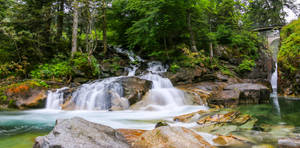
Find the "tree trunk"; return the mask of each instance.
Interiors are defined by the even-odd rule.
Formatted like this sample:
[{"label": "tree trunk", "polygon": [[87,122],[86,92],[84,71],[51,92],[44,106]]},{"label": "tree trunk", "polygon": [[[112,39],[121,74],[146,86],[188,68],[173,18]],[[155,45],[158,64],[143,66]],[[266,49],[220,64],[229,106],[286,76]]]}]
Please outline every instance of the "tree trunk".
[{"label": "tree trunk", "polygon": [[102,4],[103,8],[102,6],[103,16],[103,48],[104,46],[103,53],[106,54],[107,52],[107,35],[106,30],[107,32],[107,27],[106,12],[106,4],[105,0],[102,0]]},{"label": "tree trunk", "polygon": [[188,12],[188,29],[190,33],[190,37],[191,47],[192,51],[195,52],[197,51],[197,48],[195,38],[194,33],[192,29],[191,18],[191,12]]},{"label": "tree trunk", "polygon": [[77,42],[78,26],[78,1],[76,0],[74,0],[73,9],[73,27],[72,31],[73,29],[72,38],[72,49],[71,56],[73,57],[75,52],[77,52]]},{"label": "tree trunk", "polygon": [[59,0],[59,7],[58,12],[57,27],[57,31],[56,40],[62,39],[61,38],[63,30],[64,18],[64,6],[65,0]]}]

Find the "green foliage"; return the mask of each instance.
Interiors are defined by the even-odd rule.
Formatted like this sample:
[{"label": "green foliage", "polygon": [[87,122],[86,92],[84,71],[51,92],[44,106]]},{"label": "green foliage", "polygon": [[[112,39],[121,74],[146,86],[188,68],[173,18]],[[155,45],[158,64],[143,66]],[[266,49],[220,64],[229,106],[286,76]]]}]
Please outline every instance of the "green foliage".
[{"label": "green foliage", "polygon": [[170,68],[170,71],[174,73],[176,73],[180,68],[180,66],[175,63],[173,63]]},{"label": "green foliage", "polygon": [[252,71],[252,68],[256,65],[254,60],[244,59],[240,65],[238,67],[237,71],[241,73]]},{"label": "green foliage", "polygon": [[234,74],[225,66],[219,66],[220,69],[222,74],[230,76],[234,76]]},{"label": "green foliage", "polygon": [[281,37],[282,41],[280,50],[278,56],[278,62],[281,69],[281,71],[285,71],[285,73],[291,75],[289,76],[294,76],[296,72],[298,72],[300,69],[299,65],[300,49],[300,19],[297,20],[292,22],[288,25],[282,28],[281,35]]},{"label": "green foliage", "polygon": [[69,62],[67,61],[59,61],[58,63],[56,59],[55,59],[49,64],[43,64],[38,66],[38,68],[32,71],[31,72],[30,74],[32,78],[41,79],[46,79],[63,78],[67,78],[72,75],[72,67],[71,67]]},{"label": "green foliage", "polygon": [[75,52],[73,59],[71,61],[72,64],[75,69],[85,73],[87,76],[88,77],[97,77],[100,73],[99,65],[97,59],[93,56],[89,56],[88,54],[84,53],[77,52],[76,54]]}]

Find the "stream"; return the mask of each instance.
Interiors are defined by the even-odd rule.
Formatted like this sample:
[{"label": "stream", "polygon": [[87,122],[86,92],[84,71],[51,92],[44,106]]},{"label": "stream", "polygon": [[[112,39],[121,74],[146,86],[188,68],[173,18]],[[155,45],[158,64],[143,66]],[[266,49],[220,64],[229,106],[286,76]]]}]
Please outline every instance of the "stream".
[{"label": "stream", "polygon": [[[181,115],[202,110],[210,109],[203,105],[193,106],[185,103],[184,93],[180,90],[175,88],[169,79],[162,77],[161,74],[167,71],[167,67],[158,62],[149,62],[147,72],[135,77],[147,80],[152,81],[152,87],[149,91],[149,95],[146,98],[146,105],[138,110],[130,110],[127,99],[123,98],[122,86],[116,81],[122,77],[126,77],[135,76],[135,73],[139,66],[133,64],[128,67],[128,76],[112,77],[90,83],[84,84],[77,89],[73,94],[71,99],[77,106],[76,110],[72,111],[65,111],[60,109],[63,102],[63,90],[69,89],[65,87],[53,92],[49,90],[46,109],[21,111],[8,111],[0,112],[0,148],[30,148],[34,143],[34,139],[38,136],[46,135],[54,127],[56,119],[62,119],[74,117],[81,117],[89,121],[109,126],[116,129],[141,129],[150,130],[154,128],[156,123],[163,120],[172,126],[181,126],[189,128],[197,127],[197,123],[184,123],[172,121],[175,116]],[[300,134],[300,98],[285,98],[277,96],[277,62],[276,69],[271,79],[273,91],[270,104],[252,105],[242,105],[237,108],[240,112],[248,114],[258,119],[258,125],[271,127],[269,131],[263,131],[255,128],[249,131],[235,131],[236,134],[255,140],[255,144],[271,144],[276,146],[278,138],[284,137],[290,134]],[[122,111],[108,111],[114,99],[122,102],[127,109]],[[118,49],[118,52],[128,55],[130,61],[143,61],[140,57],[136,56],[132,53]],[[209,133],[197,132],[207,141],[213,145],[212,139],[216,136]],[[271,44],[276,59],[279,41],[275,36]]]}]

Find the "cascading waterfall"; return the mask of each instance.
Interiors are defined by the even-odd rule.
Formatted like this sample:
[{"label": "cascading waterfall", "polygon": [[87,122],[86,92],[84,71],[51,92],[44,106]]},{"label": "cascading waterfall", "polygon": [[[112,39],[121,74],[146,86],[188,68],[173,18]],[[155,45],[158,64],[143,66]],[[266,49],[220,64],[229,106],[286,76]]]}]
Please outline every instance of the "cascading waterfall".
[{"label": "cascading waterfall", "polygon": [[[75,104],[76,108],[74,109],[83,110],[107,110],[112,107],[112,103],[116,102],[120,103],[122,107],[129,108],[129,103],[127,99],[123,97],[123,89],[122,85],[117,81],[122,78],[134,76],[137,69],[139,65],[131,64],[130,68],[128,68],[129,76],[113,77],[107,78],[103,80],[81,85],[72,95],[71,102]],[[138,77],[146,80],[152,81],[152,88],[149,92],[145,99],[148,101],[146,105],[159,106],[179,106],[184,105],[184,92],[173,87],[171,82],[168,78],[164,78],[160,75],[167,71],[167,67],[163,66],[161,62],[150,62],[147,69],[148,73]],[[61,109],[61,105],[64,103],[63,96],[63,90],[68,88],[63,88],[53,92],[49,92],[47,102],[46,109]],[[117,47],[117,52],[126,54],[133,63],[136,60],[140,61],[144,61],[140,57],[136,56],[131,52],[122,50]]]},{"label": "cascading waterfall", "polygon": [[131,64],[130,62],[130,67],[127,67],[126,69],[128,72],[128,76],[135,76],[136,71],[140,65],[133,64],[137,62],[136,61],[140,62],[144,62],[144,60],[140,57],[135,55],[132,51],[124,50],[118,47],[117,47],[115,48],[118,53],[121,53],[127,55],[130,60]]},{"label": "cascading waterfall", "polygon": [[76,109],[85,110],[106,110],[110,108],[111,108],[112,104],[111,103],[113,99],[118,99],[124,101],[124,99],[122,99],[123,94],[123,90],[122,85],[116,82],[120,77],[110,77],[112,78],[108,78],[101,81],[97,81],[92,83],[86,84],[84,84],[72,94],[72,99],[70,100],[76,104]]},{"label": "cascading waterfall", "polygon": [[153,82],[152,89],[150,90],[148,95],[146,99],[150,107],[161,106],[179,106],[184,105],[184,92],[175,88],[174,87],[169,79],[161,77],[160,74],[161,74],[167,71],[167,67],[166,69],[160,62],[152,62],[148,63],[149,68],[148,69],[149,73],[140,77],[143,79],[149,80]]},{"label": "cascading waterfall", "polygon": [[273,51],[273,58],[275,62],[275,70],[273,74],[272,73],[271,82],[272,87],[273,93],[272,91],[271,97],[273,100],[273,104],[275,107],[278,114],[280,114],[280,107],[278,99],[277,90],[278,71],[277,62],[277,56],[280,42],[280,38],[279,31],[271,31],[267,33],[268,39],[268,41],[270,49]]},{"label": "cascading waterfall", "polygon": [[58,89],[54,92],[50,91],[48,91],[47,101],[46,104],[46,108],[49,109],[61,109],[61,106],[59,105],[63,104],[64,94],[64,92],[63,91],[70,88],[67,87],[62,87],[64,88]]}]

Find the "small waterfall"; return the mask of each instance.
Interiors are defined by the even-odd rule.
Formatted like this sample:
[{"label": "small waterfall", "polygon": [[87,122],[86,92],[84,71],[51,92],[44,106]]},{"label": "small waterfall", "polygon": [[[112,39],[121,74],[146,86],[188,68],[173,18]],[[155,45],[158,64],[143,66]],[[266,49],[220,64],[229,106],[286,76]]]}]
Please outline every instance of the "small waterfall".
[{"label": "small waterfall", "polygon": [[144,79],[152,81],[153,83],[152,89],[150,90],[148,96],[144,99],[146,99],[148,104],[150,107],[165,106],[173,106],[171,107],[184,105],[184,98],[185,100],[184,92],[178,89],[174,88],[171,82],[168,78],[163,78],[163,77],[159,75],[167,71],[167,68],[163,66],[160,62],[152,62],[148,63],[149,68],[148,69],[149,73],[140,77]]},{"label": "small waterfall", "polygon": [[115,48],[118,53],[121,53],[127,55],[130,60],[131,64],[130,62],[130,67],[128,67],[126,68],[128,72],[128,76],[135,76],[136,71],[140,65],[137,63],[135,62],[144,62],[144,60],[140,57],[135,55],[132,51],[124,50],[118,47]]},{"label": "small waterfall", "polygon": [[61,106],[59,105],[63,104],[64,98],[64,93],[63,91],[70,88],[66,87],[62,87],[64,88],[57,89],[55,92],[49,91],[48,92],[47,100],[46,105],[46,109],[61,109]]},{"label": "small waterfall", "polygon": [[76,104],[76,109],[85,110],[106,110],[110,109],[115,99],[119,99],[121,101],[127,101],[126,99],[122,99],[123,94],[123,90],[122,85],[116,82],[120,77],[110,77],[112,78],[108,78],[101,81],[97,81],[93,83],[88,84],[84,84],[72,94],[72,99],[70,100]]},{"label": "small waterfall", "polygon": [[280,42],[280,38],[279,31],[271,31],[267,33],[268,41],[270,50],[271,49],[273,53],[273,58],[275,62],[275,69],[274,73],[273,73],[270,81],[271,83],[273,92],[272,92],[271,96],[273,103],[273,104],[276,109],[277,112],[280,116],[280,107],[278,99],[277,90],[278,71],[277,58],[277,56]]}]

